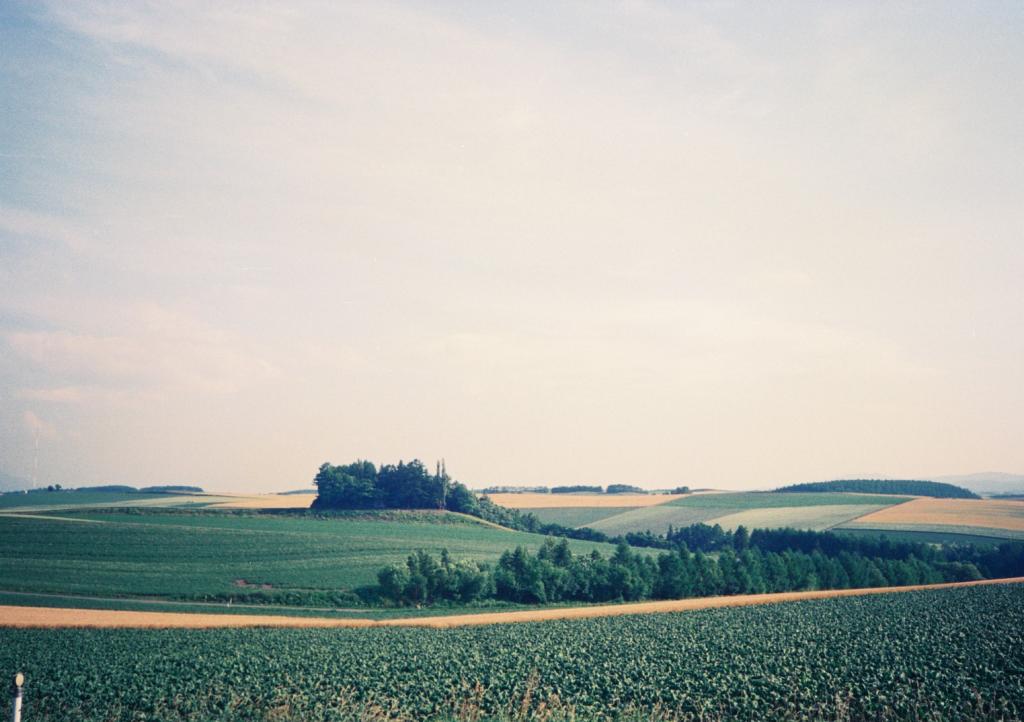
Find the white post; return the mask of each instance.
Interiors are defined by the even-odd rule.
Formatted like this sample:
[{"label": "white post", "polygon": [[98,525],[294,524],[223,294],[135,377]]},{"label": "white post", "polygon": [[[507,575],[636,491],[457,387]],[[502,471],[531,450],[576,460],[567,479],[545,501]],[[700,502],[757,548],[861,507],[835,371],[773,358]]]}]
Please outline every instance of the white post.
[{"label": "white post", "polygon": [[21,673],[16,673],[14,680],[14,695],[12,717],[12,722],[21,722],[22,694],[22,689],[24,681],[24,675]]}]

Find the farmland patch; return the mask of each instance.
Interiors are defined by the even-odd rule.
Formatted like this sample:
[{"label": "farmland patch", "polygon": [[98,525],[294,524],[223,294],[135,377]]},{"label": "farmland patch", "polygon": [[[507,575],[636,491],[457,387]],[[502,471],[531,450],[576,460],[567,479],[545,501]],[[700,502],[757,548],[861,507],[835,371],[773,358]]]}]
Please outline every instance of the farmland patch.
[{"label": "farmland patch", "polygon": [[646,508],[629,510],[589,525],[593,528],[611,535],[615,535],[648,530],[656,534],[664,534],[670,525],[677,528],[698,523],[706,523],[718,516],[729,513],[730,509],[717,507],[691,507],[668,505],[660,505]]},{"label": "farmland patch", "polygon": [[892,525],[909,525],[935,527],[940,526],[950,526],[999,529],[1024,533],[1024,501],[917,498],[904,504],[881,510],[858,519],[855,524],[877,528]]},{"label": "farmland patch", "polygon": [[68,629],[0,629],[0,668],[26,672],[26,710],[34,722],[65,720],[124,722],[141,718],[178,722],[195,719],[246,720],[280,718],[311,720],[375,718],[369,712],[386,708],[394,720],[437,720],[469,711],[474,719],[543,719],[545,713],[572,708],[576,719],[610,720],[633,714],[642,719],[700,719],[942,719],[949,722],[1024,718],[1024,586],[991,586],[841,598],[696,612],[457,628],[122,630]]},{"label": "farmland patch", "polygon": [[679,495],[663,494],[555,494],[533,493],[501,493],[488,495],[494,503],[507,508],[529,510],[537,508],[614,507],[630,508],[652,506],[669,502],[681,498]]},{"label": "farmland patch", "polygon": [[844,504],[835,506],[823,505],[796,507],[770,507],[750,509],[714,518],[713,522],[729,530],[734,530],[741,524],[748,529],[765,528],[782,528],[789,527],[797,529],[825,530],[882,508],[877,505],[862,505]]}]

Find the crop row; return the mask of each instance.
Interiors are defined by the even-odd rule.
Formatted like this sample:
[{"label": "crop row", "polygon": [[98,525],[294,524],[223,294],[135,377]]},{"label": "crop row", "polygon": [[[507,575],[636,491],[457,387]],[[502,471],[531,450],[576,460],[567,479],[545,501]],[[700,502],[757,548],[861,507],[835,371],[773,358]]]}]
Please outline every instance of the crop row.
[{"label": "crop row", "polygon": [[0,669],[27,673],[26,722],[57,720],[302,720],[481,718],[551,719],[563,715],[582,720],[658,715],[658,719],[1021,719],[1024,715],[1024,584],[835,599],[687,613],[435,630],[402,628],[274,630],[0,630]]}]

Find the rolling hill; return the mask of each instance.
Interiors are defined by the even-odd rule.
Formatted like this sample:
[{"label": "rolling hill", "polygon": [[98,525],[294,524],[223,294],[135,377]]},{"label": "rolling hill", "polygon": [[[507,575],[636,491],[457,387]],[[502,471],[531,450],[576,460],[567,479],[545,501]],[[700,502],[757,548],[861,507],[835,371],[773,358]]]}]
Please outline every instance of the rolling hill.
[{"label": "rolling hill", "polygon": [[[466,516],[442,512],[379,512],[326,517],[229,511],[185,512],[132,509],[121,511],[78,511],[23,515],[12,513],[0,515],[0,591],[187,600],[242,600],[302,606],[351,606],[360,600],[352,593],[362,586],[375,583],[377,571],[388,564],[404,562],[408,555],[420,549],[436,554],[447,548],[454,559],[496,560],[505,551],[521,545],[535,551],[549,537],[504,529]],[[586,554],[597,548],[607,557],[615,551],[612,545],[573,540],[570,545],[574,553]]]}]

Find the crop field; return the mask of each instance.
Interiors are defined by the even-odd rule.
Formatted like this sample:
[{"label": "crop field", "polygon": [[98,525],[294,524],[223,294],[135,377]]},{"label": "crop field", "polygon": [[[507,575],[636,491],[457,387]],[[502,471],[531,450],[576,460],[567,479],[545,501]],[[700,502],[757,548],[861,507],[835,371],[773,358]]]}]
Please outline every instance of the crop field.
[{"label": "crop field", "polygon": [[142,493],[74,491],[39,491],[27,494],[11,493],[0,494],[0,511],[31,509],[41,509],[72,508],[77,506],[118,505],[146,501],[169,501],[177,498],[176,495],[151,493]]},{"label": "crop field", "polygon": [[418,720],[447,719],[588,720],[939,719],[948,721],[1021,719],[1024,714],[1024,585],[1003,585],[832,599],[683,613],[456,628],[133,630],[47,629],[0,629],[0,668],[26,674],[25,719],[32,722],[162,720]]},{"label": "crop field", "polygon": [[1024,532],[1024,501],[917,498],[905,504],[875,512],[857,520],[857,525],[870,526],[888,525],[955,526],[997,529]]},{"label": "crop field", "polygon": [[748,529],[789,527],[798,529],[825,530],[885,507],[870,505],[842,504],[838,505],[818,505],[802,507],[770,507],[750,509],[716,517],[713,521],[726,529],[733,530],[742,525]]},{"label": "crop field", "polygon": [[994,538],[998,540],[1024,540],[1024,531],[1019,531],[1007,529],[949,524],[884,524],[880,523],[862,524],[859,519],[836,527],[836,531],[858,531],[877,535],[884,534],[891,537],[898,533],[921,533],[945,535],[949,537],[951,542],[968,543],[971,538],[980,537],[988,537],[990,541]]},{"label": "crop field", "polygon": [[[65,519],[0,516],[0,590],[100,596],[141,596],[202,601],[207,596],[223,600],[234,596],[293,605],[339,605],[339,600],[329,596],[375,582],[377,570],[389,563],[402,563],[411,551],[448,549],[454,557],[495,561],[502,552],[521,544],[536,550],[546,537],[496,528],[455,515],[405,512],[353,518],[321,519],[312,517],[239,515],[225,512],[163,513],[150,511],[145,513],[76,512]],[[586,553],[598,547],[607,555],[615,549],[609,545],[572,541],[573,552]]]},{"label": "crop field", "polygon": [[1006,537],[1000,536],[998,531],[992,534],[990,530],[980,530],[983,534],[961,533],[953,533],[944,530],[949,527],[938,527],[941,531],[925,531],[914,529],[908,530],[861,528],[852,528],[848,525],[841,525],[831,530],[844,536],[865,537],[875,537],[882,535],[893,541],[926,543],[933,544],[956,544],[995,545],[1007,540]]},{"label": "crop field", "polygon": [[230,502],[234,497],[217,495],[193,494],[99,492],[63,492],[38,492],[31,494],[8,494],[0,495],[0,514],[7,513],[69,511],[85,509],[108,508],[202,508],[223,502]]},{"label": "crop field", "polygon": [[[662,500],[659,504],[627,508],[601,507],[561,507],[547,508],[531,506],[560,495],[498,495],[503,502],[506,497],[528,496],[536,497],[520,504],[543,521],[578,527],[586,526],[613,535],[647,530],[660,534],[665,533],[669,526],[678,527],[697,523],[718,524],[731,529],[741,524],[751,528],[767,528],[788,527],[824,530],[910,499],[902,496],[831,493],[783,494],[751,492],[747,493],[720,493],[679,496],[652,496],[648,499]],[[586,499],[588,495],[564,495],[576,499]],[[590,499],[603,498],[596,495],[589,495]]]},{"label": "crop field", "polygon": [[[580,527],[587,526],[596,528],[596,523],[608,518],[637,509],[632,507],[556,507],[554,508],[535,508],[527,510],[545,523],[555,523],[570,527]],[[658,509],[663,507],[656,506],[640,508],[643,509]]]},{"label": "crop field", "polygon": [[714,519],[730,512],[732,510],[715,507],[688,507],[663,504],[663,505],[634,509],[602,519],[588,526],[611,535],[624,534],[628,532],[648,530],[661,534],[665,533],[670,525],[677,528],[698,523],[709,523]]},{"label": "crop field", "polygon": [[509,508],[527,510],[542,508],[598,508],[615,507],[630,508],[652,506],[668,502],[683,497],[669,494],[585,494],[503,493],[487,495],[494,503]]},{"label": "crop field", "polygon": [[[1024,539],[1024,501],[914,498],[903,496],[824,492],[818,493],[724,492],[707,494],[634,496],[648,500],[648,505],[625,508],[609,506],[571,506],[575,504],[594,504],[632,496],[525,494],[493,495],[495,499],[534,513],[543,521],[574,527],[589,527],[613,536],[647,530],[659,534],[665,533],[670,525],[676,528],[698,523],[717,524],[729,530],[744,525],[749,529],[787,527],[816,530],[852,530],[870,534],[910,532],[928,533],[931,541],[967,543],[978,538]],[[557,503],[571,505],[544,507],[535,505]]]},{"label": "crop field", "polygon": [[230,496],[211,504],[211,508],[248,509],[309,509],[316,496],[315,492],[307,494],[273,494],[242,496]]}]

